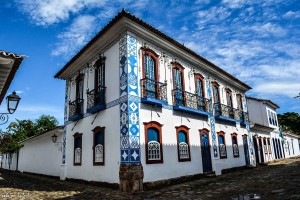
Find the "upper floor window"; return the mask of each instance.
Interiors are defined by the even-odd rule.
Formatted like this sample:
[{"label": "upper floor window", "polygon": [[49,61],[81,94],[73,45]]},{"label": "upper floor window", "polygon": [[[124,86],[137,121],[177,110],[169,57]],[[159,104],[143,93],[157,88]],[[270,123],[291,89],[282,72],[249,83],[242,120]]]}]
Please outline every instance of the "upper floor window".
[{"label": "upper floor window", "polygon": [[161,130],[162,125],[159,123],[154,121],[150,121],[152,122],[144,123],[145,127],[145,133],[146,159],[146,163],[148,164],[159,163],[163,163],[163,157],[162,138],[162,128]]},{"label": "upper floor window", "polygon": [[197,105],[198,103],[198,109],[203,110],[205,110],[205,105],[204,96],[205,98],[204,91],[204,77],[200,74],[196,74],[198,73],[194,74],[195,80],[195,88],[198,100]]},{"label": "upper floor window", "polygon": [[81,165],[82,161],[82,133],[76,133],[73,135],[74,139],[74,165]]},{"label": "upper floor window", "polygon": [[153,50],[149,49],[143,49],[142,59],[143,65],[143,78],[147,78],[149,79],[158,81],[158,57],[159,57]]},{"label": "upper floor window", "polygon": [[213,87],[212,91],[213,89],[213,99],[214,103],[220,103],[219,87],[219,84],[215,82],[212,83],[212,89]]},{"label": "upper floor window", "polygon": [[185,101],[184,94],[183,89],[184,91],[184,69],[179,63],[175,62],[173,62],[173,78],[174,98],[173,96],[176,105],[185,105]]},{"label": "upper floor window", "polygon": [[227,102],[227,106],[232,107],[233,107],[232,100],[232,91],[230,89],[226,89],[226,96]]},{"label": "upper floor window", "polygon": [[103,127],[99,127],[99,126],[93,129],[94,134],[93,151],[93,164],[96,165],[104,165],[105,151],[105,147],[104,132],[105,128]]},{"label": "upper floor window", "polygon": [[83,99],[83,84],[84,78],[82,74],[80,74],[76,79],[76,98],[77,100],[82,99]]},{"label": "upper floor window", "polygon": [[218,134],[219,150],[220,155],[220,159],[227,158],[226,144],[225,141],[225,134],[223,131],[216,133]]},{"label": "upper floor window", "polygon": [[243,110],[243,106],[242,95],[238,94],[236,95],[237,101],[237,107],[239,110]]},{"label": "upper floor window", "polygon": [[178,152],[178,161],[181,162],[185,161],[189,161],[191,160],[190,153],[189,136],[189,128],[183,125],[176,127],[177,140]]},{"label": "upper floor window", "polygon": [[268,114],[269,122],[270,125],[277,126],[278,125],[277,120],[276,113],[270,110],[268,110]]},{"label": "upper floor window", "polygon": [[173,64],[173,88],[176,89],[184,90],[184,70],[183,66],[182,66],[178,63],[176,62],[171,63]]},{"label": "upper floor window", "polygon": [[239,149],[237,139],[237,135],[238,134],[234,133],[231,135],[232,141],[233,155],[235,157],[239,157]]},{"label": "upper floor window", "polygon": [[195,81],[195,85],[196,93],[199,97],[203,97],[205,96],[204,93],[204,77],[200,74],[196,73],[195,75],[194,73]]},{"label": "upper floor window", "polygon": [[[94,85],[96,90],[98,90],[102,89],[105,85],[105,60],[106,58],[101,56],[96,62],[95,65],[95,85]],[[101,88],[99,88],[100,86]]]}]

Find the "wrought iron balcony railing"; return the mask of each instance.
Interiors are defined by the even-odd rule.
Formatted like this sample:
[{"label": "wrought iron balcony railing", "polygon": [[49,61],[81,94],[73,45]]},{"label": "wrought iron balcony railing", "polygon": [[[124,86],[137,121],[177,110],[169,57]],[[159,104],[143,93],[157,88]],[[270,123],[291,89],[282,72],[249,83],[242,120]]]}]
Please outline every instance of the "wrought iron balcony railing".
[{"label": "wrought iron balcony railing", "polygon": [[211,100],[207,99],[192,93],[179,89],[175,89],[172,91],[173,99],[173,105],[178,106],[184,106],[189,108],[206,112],[210,112],[212,104],[211,105]]},{"label": "wrought iron balcony railing", "polygon": [[215,103],[214,106],[215,114],[216,116],[220,116],[236,120],[240,120],[240,112],[239,110],[234,108],[230,106],[228,106],[223,104]]},{"label": "wrought iron balcony railing", "polygon": [[105,105],[106,103],[105,99],[106,87],[102,86],[97,86],[99,87],[90,91],[87,91],[87,112],[94,113],[101,110],[105,109]]},{"label": "wrought iron balcony railing", "polygon": [[69,103],[69,119],[70,121],[74,121],[79,119],[83,117],[83,112],[84,100],[82,99],[77,99],[74,101]]},{"label": "wrought iron balcony railing", "polygon": [[167,102],[167,83],[162,83],[152,79],[146,78],[142,79],[141,80],[141,92],[142,98],[147,98],[156,99],[165,102]]},{"label": "wrought iron balcony railing", "polygon": [[248,122],[249,120],[249,116],[247,112],[240,111],[240,121],[243,122]]}]

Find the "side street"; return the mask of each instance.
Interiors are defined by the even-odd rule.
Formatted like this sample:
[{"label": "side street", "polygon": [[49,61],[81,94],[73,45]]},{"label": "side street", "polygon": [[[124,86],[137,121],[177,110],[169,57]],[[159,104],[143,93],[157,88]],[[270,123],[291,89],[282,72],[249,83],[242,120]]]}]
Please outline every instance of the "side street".
[{"label": "side street", "polygon": [[174,199],[235,199],[243,194],[246,200],[246,195],[250,196],[256,194],[262,199],[300,199],[300,194],[299,190],[300,182],[300,157],[296,158],[284,159],[251,169],[240,170],[216,177],[209,177],[183,183],[158,189],[150,190],[134,194],[125,194],[115,189],[111,189],[106,187],[100,187],[97,185],[82,183],[78,183],[70,181],[60,181],[54,178],[43,177],[24,173],[24,174],[2,170],[0,177],[0,198],[3,199],[84,199]]}]

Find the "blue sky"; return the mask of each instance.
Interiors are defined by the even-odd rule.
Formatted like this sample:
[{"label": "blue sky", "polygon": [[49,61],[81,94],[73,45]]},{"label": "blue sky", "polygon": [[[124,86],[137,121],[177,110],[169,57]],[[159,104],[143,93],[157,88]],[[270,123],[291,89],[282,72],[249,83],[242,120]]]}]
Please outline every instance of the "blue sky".
[{"label": "blue sky", "polygon": [[[185,0],[181,1],[174,0],[170,1],[143,0],[139,1],[130,0],[126,1],[90,0],[13,0],[2,2],[0,8],[0,21],[2,26],[0,36],[0,49],[28,56],[21,66],[7,94],[13,90],[17,90],[22,99],[20,106],[11,119],[35,119],[42,114],[49,114],[55,116],[62,125],[63,117],[65,82],[52,77],[74,55],[123,8],[180,42],[254,88],[246,94],[254,97],[270,99],[280,106],[278,113],[293,111],[300,113],[300,100],[294,98],[300,91],[300,4],[295,0],[288,1],[284,0],[271,1],[255,0],[231,0],[215,1],[203,0],[189,1]],[[5,100],[1,106],[0,111],[5,111]]]}]

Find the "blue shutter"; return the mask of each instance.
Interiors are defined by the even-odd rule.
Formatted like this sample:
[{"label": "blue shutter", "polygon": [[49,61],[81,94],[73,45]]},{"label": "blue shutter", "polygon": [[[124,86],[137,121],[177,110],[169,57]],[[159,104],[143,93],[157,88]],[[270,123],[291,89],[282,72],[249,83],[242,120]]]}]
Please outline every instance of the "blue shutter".
[{"label": "blue shutter", "polygon": [[178,137],[179,143],[183,142],[187,143],[187,140],[186,133],[182,131],[181,130],[178,134]]},{"label": "blue shutter", "polygon": [[153,128],[149,128],[148,131],[148,142],[153,141],[161,142],[159,140],[159,134],[157,129]]}]

